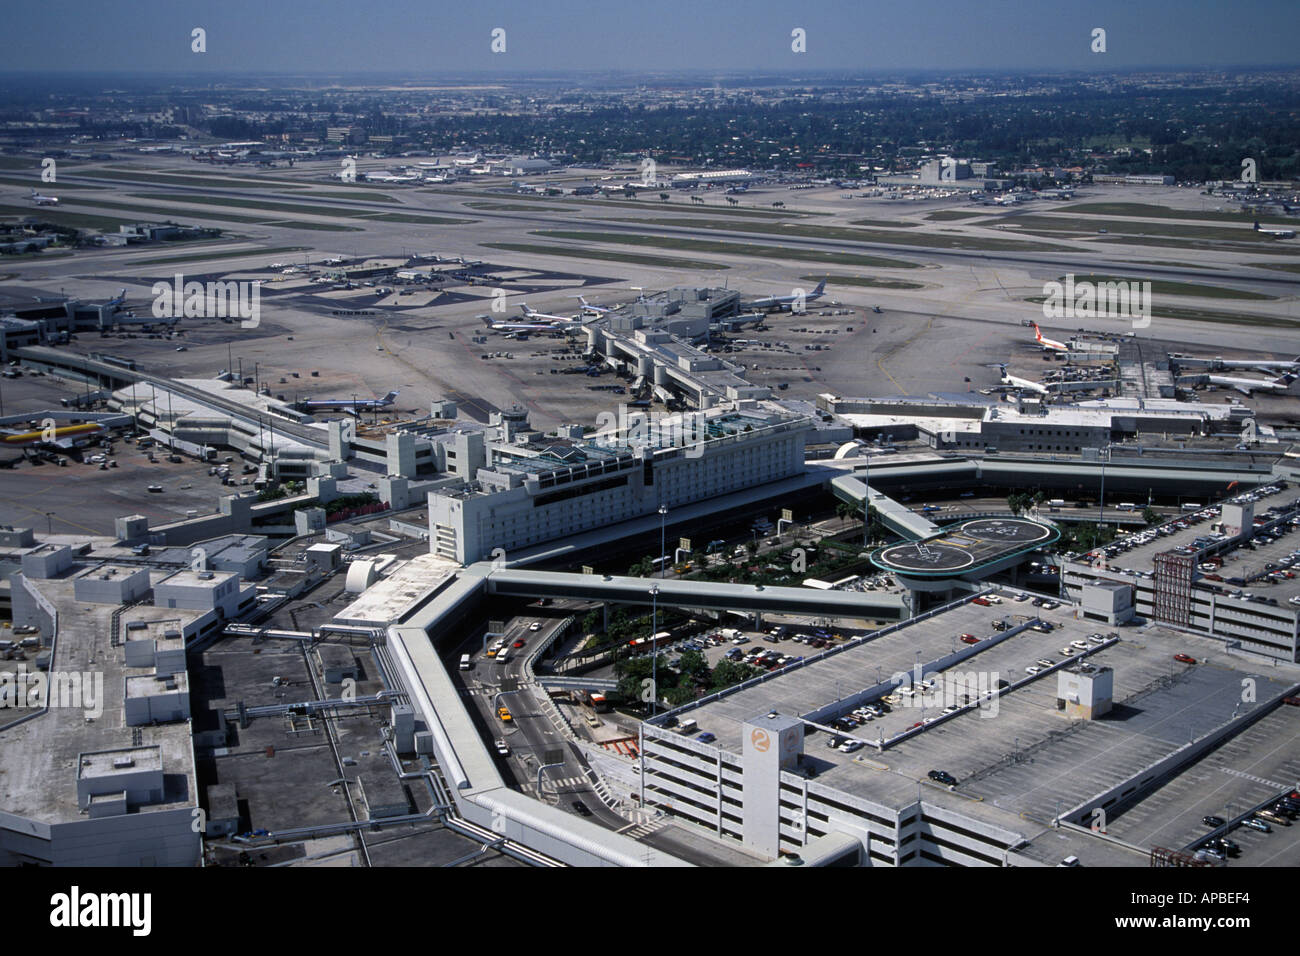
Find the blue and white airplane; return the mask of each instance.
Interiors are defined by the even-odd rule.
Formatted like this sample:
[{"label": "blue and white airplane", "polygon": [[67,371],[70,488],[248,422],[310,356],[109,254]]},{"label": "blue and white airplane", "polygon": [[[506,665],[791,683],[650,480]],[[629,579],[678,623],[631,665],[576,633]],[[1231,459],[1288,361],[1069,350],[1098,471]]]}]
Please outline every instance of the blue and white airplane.
[{"label": "blue and white airplane", "polygon": [[795,305],[801,304],[805,305],[823,297],[826,283],[825,278],[811,292],[805,293],[801,296],[794,294],[786,296],[771,296],[760,298],[749,303],[749,307],[755,309],[770,309],[774,308],[784,311],[792,311]]},{"label": "blue and white airplane", "polygon": [[302,411],[343,411],[355,414],[365,411],[378,411],[393,405],[398,393],[397,389],[389,392],[382,398],[376,399],[326,399],[304,400],[296,404]]}]

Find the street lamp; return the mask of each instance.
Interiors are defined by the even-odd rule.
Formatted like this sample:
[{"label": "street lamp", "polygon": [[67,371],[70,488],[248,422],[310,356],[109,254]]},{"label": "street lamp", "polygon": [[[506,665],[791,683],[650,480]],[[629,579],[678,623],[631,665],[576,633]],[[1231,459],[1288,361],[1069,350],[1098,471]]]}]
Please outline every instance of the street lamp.
[{"label": "street lamp", "polygon": [[870,506],[870,490],[869,485],[870,463],[870,455],[868,450],[866,458],[866,464],[864,478],[864,548],[870,544],[869,536],[870,534],[870,518],[869,514]]},{"label": "street lamp", "polygon": [[652,630],[651,637],[652,671],[651,685],[652,695],[652,716],[657,713],[657,699],[658,695],[657,680],[657,667],[658,649],[655,637],[657,633],[657,597],[660,592],[659,586],[655,585],[649,591],[652,601]]},{"label": "street lamp", "polygon": [[52,511],[48,511],[44,513],[47,518],[47,536],[52,534],[52,517],[57,513]]},{"label": "street lamp", "polygon": [[1110,457],[1111,445],[1109,441],[1100,451],[1104,456],[1101,460],[1101,479],[1099,501],[1099,517],[1097,541],[1100,543],[1101,531],[1104,526],[1104,501],[1105,469]]},{"label": "street lamp", "polygon": [[660,556],[661,572],[661,578],[666,577],[665,527],[666,516],[669,510],[662,503],[658,509],[658,513],[661,518],[661,552]]}]

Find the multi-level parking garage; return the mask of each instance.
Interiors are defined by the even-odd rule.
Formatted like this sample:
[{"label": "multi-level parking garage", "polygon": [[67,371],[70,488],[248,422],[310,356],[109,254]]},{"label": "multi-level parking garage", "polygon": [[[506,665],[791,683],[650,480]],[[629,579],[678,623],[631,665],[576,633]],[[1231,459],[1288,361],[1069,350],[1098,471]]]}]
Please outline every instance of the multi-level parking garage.
[{"label": "multi-level parking garage", "polygon": [[[1212,812],[1219,795],[1207,767],[1242,790],[1241,801],[1268,799],[1270,781],[1287,781],[1299,769],[1288,755],[1300,709],[1280,705],[1298,686],[1292,670],[1263,670],[1256,656],[1223,653],[1213,641],[1160,626],[1097,628],[1072,605],[1036,606],[1022,593],[1004,590],[956,603],[871,633],[642,724],[637,793],[644,811],[662,811],[707,845],[732,846],[758,860],[795,854],[824,863],[844,853],[876,865],[1054,865],[1071,855],[1090,865],[1146,865],[1153,848],[1183,850],[1197,835],[1189,814]],[[571,587],[590,600],[644,602],[647,581],[475,567],[436,574],[387,627],[388,648],[416,717],[417,747],[433,759],[461,818],[563,862],[610,865],[672,864],[681,858],[534,799],[508,784],[436,648],[435,639],[485,616],[504,598],[546,597]],[[716,588],[711,593],[666,581],[659,596],[672,604],[743,602],[750,613],[783,610],[787,589]],[[848,730],[844,718],[889,697],[890,709]],[[1260,741],[1279,758],[1261,775],[1254,757]],[[1155,808],[1178,823],[1153,827]],[[1289,859],[1287,845],[1275,840],[1268,852]],[[1110,821],[1102,833],[1091,826],[1100,811]],[[1248,734],[1255,743],[1244,751],[1236,742]]]},{"label": "multi-level parking garage", "polygon": [[1064,562],[1061,579],[1067,595],[1078,597],[1089,584],[1109,583],[1131,588],[1133,606],[1141,616],[1216,637],[1235,647],[1284,661],[1296,662],[1300,632],[1300,577],[1292,567],[1300,568],[1300,497],[1277,484],[1123,538],[1104,548]]},{"label": "multi-level parking garage", "polygon": [[[1144,865],[1156,845],[1181,849],[1190,839],[1184,831],[1154,834],[1159,844],[1125,840],[1090,828],[1098,811],[1116,822],[1174,781],[1183,781],[1197,801],[1212,799],[1200,768],[1211,753],[1218,768],[1248,774],[1251,763],[1230,744],[1241,733],[1263,734],[1282,750],[1294,735],[1300,710],[1278,705],[1296,687],[1294,673],[1260,675],[1257,659],[1213,654],[1207,642],[1159,627],[1098,632],[1068,606],[1043,611],[1005,595],[991,608],[967,602],[880,633],[813,664],[711,697],[643,724],[642,784],[646,803],[764,853],[798,853],[804,844],[833,832],[857,834],[876,865],[1054,865],[1072,854],[1087,864]],[[923,688],[856,730],[837,734],[828,723],[899,688]],[[1255,699],[1241,701],[1245,678],[1254,681]],[[931,780],[931,771],[955,778],[953,787]],[[1030,625],[1041,621],[1053,628],[1045,632]],[[1195,665],[1174,660],[1185,653]]]}]

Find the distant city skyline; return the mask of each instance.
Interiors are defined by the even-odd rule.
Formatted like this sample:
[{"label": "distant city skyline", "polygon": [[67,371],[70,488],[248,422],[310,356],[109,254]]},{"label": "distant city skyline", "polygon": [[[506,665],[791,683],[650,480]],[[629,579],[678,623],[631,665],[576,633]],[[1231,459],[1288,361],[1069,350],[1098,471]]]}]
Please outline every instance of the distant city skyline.
[{"label": "distant city skyline", "polygon": [[[9,7],[0,44],[0,70],[63,74],[85,72],[184,76],[379,73],[415,76],[460,73],[482,77],[581,71],[671,74],[814,74],[826,71],[881,72],[1121,72],[1144,69],[1289,68],[1299,66],[1300,5],[1291,0],[1247,0],[1243,3],[1103,0],[1087,5],[1011,0],[993,5],[940,0],[922,7],[899,4],[880,6],[837,0],[794,6],[774,0],[696,4],[675,0],[633,5],[574,0],[559,7],[490,0],[459,9],[415,0],[362,4],[352,0],[289,0],[273,3],[233,0],[217,5],[145,0],[122,6],[79,0]],[[1092,52],[1095,28],[1105,29],[1105,53]],[[203,29],[205,52],[192,51],[194,28]]]}]

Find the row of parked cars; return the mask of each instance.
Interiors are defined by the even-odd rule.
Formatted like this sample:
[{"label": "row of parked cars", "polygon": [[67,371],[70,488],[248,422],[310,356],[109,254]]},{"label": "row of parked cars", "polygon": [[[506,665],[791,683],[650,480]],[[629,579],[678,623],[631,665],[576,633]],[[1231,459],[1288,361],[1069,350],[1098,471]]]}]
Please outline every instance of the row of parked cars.
[{"label": "row of parked cars", "polygon": [[787,655],[770,649],[754,648],[746,652],[737,647],[727,652],[725,658],[736,662],[771,671],[804,660],[802,656]]},{"label": "row of parked cars", "polygon": [[[1256,811],[1254,815],[1241,821],[1239,826],[1269,834],[1274,826],[1288,827],[1300,814],[1300,791],[1293,790],[1267,808]],[[1241,856],[1240,846],[1226,836],[1226,829],[1223,835],[1212,837],[1198,848],[1198,852],[1221,861],[1227,858]],[[1216,815],[1208,815],[1202,818],[1203,824],[1215,830],[1227,828],[1227,821]]]},{"label": "row of parked cars", "polygon": [[[1103,644],[1108,639],[1099,633],[1095,633],[1088,636],[1087,640],[1081,639],[1075,640],[1060,649],[1060,653],[1065,657],[1078,655],[1089,649],[1090,645],[1095,646]],[[1037,674],[1048,668],[1055,666],[1056,662],[1048,658],[1037,659],[1034,664],[1026,667],[1025,672],[1031,675]],[[1046,622],[1037,622],[1040,624],[1045,625],[1048,631],[1052,630],[1051,625]],[[1040,627],[1034,626],[1035,631]]]}]

